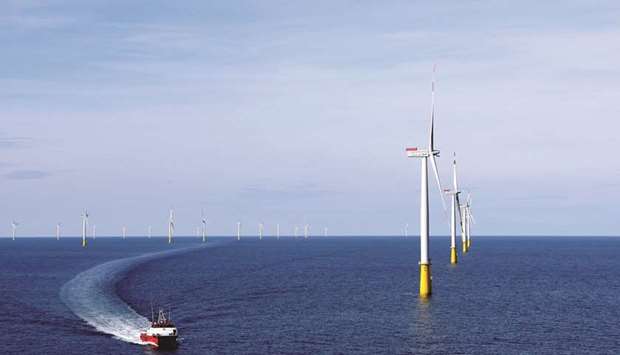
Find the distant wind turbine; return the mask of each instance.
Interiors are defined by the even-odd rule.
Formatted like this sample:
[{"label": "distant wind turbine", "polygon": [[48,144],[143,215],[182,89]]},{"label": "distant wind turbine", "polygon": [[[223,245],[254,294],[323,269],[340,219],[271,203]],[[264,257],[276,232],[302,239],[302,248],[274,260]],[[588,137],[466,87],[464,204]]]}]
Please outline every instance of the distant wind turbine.
[{"label": "distant wind turbine", "polygon": [[241,234],[241,222],[237,222],[237,240],[240,240]]},{"label": "distant wind turbine", "polygon": [[406,152],[409,158],[421,158],[421,171],[420,226],[420,246],[421,250],[420,255],[420,288],[419,293],[421,297],[427,297],[431,295],[432,291],[431,265],[429,257],[429,221],[428,208],[429,204],[428,193],[428,161],[430,160],[439,190],[442,203],[445,212],[445,205],[435,157],[439,155],[439,151],[434,148],[434,89],[435,85],[434,78],[434,70],[433,68],[432,97],[429,137],[429,143],[427,149],[407,148]]},{"label": "distant wind turbine", "polygon": [[279,239],[280,237],[280,226],[278,223],[276,226],[276,238]]},{"label": "distant wind turbine", "polygon": [[60,238],[60,234],[61,224],[59,221],[56,226],[56,239],[59,240]]},{"label": "distant wind turbine", "polygon": [[[456,244],[456,235],[457,213],[457,209],[460,216],[461,214],[459,196],[460,192],[458,189],[457,179],[456,162],[456,154],[454,154],[453,165],[453,185],[452,189],[446,189],[445,191],[451,198],[450,228],[450,260],[451,264],[457,264],[458,260]],[[462,221],[462,215],[461,218]]]},{"label": "distant wind turbine", "polygon": [[87,243],[86,237],[87,237],[88,220],[89,216],[88,212],[89,211],[85,210],[84,211],[82,214],[82,247],[86,247]]},{"label": "distant wind turbine", "polygon": [[324,237],[327,237],[328,233],[328,229],[326,226],[324,229]]},{"label": "distant wind turbine", "polygon": [[175,227],[174,214],[174,210],[170,208],[169,212],[168,231],[168,243],[171,244],[172,242]]},{"label": "distant wind turbine", "polygon": [[298,235],[298,226],[294,226],[294,238],[297,239]]},{"label": "distant wind turbine", "polygon": [[92,239],[95,240],[96,238],[96,225],[93,225],[92,230]]},{"label": "distant wind turbine", "polygon": [[408,237],[408,231],[409,225],[407,222],[405,225],[404,232],[404,236],[407,237]]},{"label": "distant wind turbine", "polygon": [[126,228],[124,225],[122,228],[122,239],[126,239]]},{"label": "distant wind turbine", "polygon": [[207,241],[207,220],[205,216],[204,215],[204,209],[201,214],[202,230],[202,241],[205,242]]},{"label": "distant wind turbine", "polygon": [[307,223],[304,227],[304,239],[308,239],[309,230],[309,226]]},{"label": "distant wind turbine", "polygon": [[15,221],[13,221],[11,222],[12,232],[12,240],[15,240],[17,226],[19,226],[19,223]]},{"label": "distant wind turbine", "polygon": [[259,224],[259,240],[262,240],[263,238],[263,232],[264,226],[262,222],[260,223]]}]

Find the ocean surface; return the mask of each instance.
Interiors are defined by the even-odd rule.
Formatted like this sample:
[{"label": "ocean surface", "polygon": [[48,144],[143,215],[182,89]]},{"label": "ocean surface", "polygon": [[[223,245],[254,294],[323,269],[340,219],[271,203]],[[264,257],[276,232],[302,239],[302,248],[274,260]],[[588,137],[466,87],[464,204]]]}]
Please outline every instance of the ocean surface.
[{"label": "ocean surface", "polygon": [[[471,252],[460,256],[458,265],[450,266],[448,237],[431,237],[433,296],[425,302],[418,297],[419,238],[415,237],[329,237],[262,239],[246,237],[239,242],[230,238],[210,238],[206,244],[198,238],[178,238],[171,247],[163,238],[97,238],[82,250],[79,239],[25,238],[15,240],[0,238],[0,341],[3,354],[323,354],[558,354],[620,354],[620,238],[582,237],[474,237]],[[172,309],[172,318],[179,329],[181,340],[178,350],[157,352],[139,342],[138,332],[148,325],[152,305]]]}]

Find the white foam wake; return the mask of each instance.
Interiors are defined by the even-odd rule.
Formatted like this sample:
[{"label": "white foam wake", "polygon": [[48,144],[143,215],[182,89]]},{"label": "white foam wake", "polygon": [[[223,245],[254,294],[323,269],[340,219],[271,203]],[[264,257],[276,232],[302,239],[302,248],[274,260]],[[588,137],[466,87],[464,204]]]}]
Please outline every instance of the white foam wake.
[{"label": "white foam wake", "polygon": [[143,344],[139,337],[140,331],[146,329],[149,324],[148,319],[137,313],[118,296],[115,291],[115,285],[130,269],[146,261],[173,254],[180,253],[196,248],[196,247],[144,254],[139,256],[115,260],[98,265],[79,274],[63,286],[60,291],[61,299],[74,313],[99,331],[112,335],[118,339],[128,342],[139,344]]}]

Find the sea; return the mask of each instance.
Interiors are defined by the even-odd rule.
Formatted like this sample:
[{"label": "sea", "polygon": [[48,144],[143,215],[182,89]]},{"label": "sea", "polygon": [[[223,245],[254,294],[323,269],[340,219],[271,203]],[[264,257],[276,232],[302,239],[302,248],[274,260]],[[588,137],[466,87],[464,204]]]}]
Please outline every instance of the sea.
[{"label": "sea", "polygon": [[[431,237],[432,295],[428,300],[419,298],[419,237],[376,237],[257,238],[210,237],[205,244],[198,238],[176,238],[171,246],[164,238],[96,238],[83,249],[78,238],[36,238],[0,239],[0,354],[438,354],[620,354],[620,237],[474,237],[469,253],[459,253],[459,264],[451,266],[448,237]],[[155,350],[139,341],[139,332],[147,327],[152,308],[168,310],[180,333],[180,347],[171,351]]]}]

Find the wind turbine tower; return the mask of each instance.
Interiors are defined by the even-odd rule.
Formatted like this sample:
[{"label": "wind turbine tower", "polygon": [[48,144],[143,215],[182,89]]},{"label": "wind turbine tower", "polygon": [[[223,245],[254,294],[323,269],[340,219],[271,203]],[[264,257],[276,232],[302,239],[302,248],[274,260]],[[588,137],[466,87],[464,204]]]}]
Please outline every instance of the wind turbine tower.
[{"label": "wind turbine tower", "polygon": [[205,242],[207,241],[207,220],[205,216],[204,215],[204,210],[201,215],[202,229],[202,241]]},{"label": "wind turbine tower", "polygon": [[439,155],[439,151],[434,148],[434,76],[433,74],[432,89],[432,99],[428,149],[406,148],[406,152],[409,158],[421,158],[421,183],[420,206],[420,286],[419,293],[421,297],[427,297],[431,295],[432,291],[431,264],[429,256],[429,219],[428,208],[429,204],[428,191],[428,162],[430,159],[439,190],[443,205],[443,193],[438,173],[436,161],[435,157]]},{"label": "wind turbine tower", "polygon": [[124,225],[122,228],[122,239],[126,239],[126,228]]},{"label": "wind turbine tower", "polygon": [[92,239],[95,240],[96,238],[96,225],[93,225],[92,230]]},{"label": "wind turbine tower", "polygon": [[87,235],[87,230],[89,214],[88,213],[85,209],[82,215],[82,247],[86,247],[87,243],[86,239]]},{"label": "wind turbine tower", "polygon": [[237,222],[237,240],[240,240],[241,232],[241,222]]},{"label": "wind turbine tower", "polygon": [[276,238],[279,239],[280,237],[280,226],[278,223],[276,226]]},{"label": "wind turbine tower", "polygon": [[170,208],[169,213],[168,232],[168,243],[171,244],[172,242],[174,231],[175,226],[174,215],[174,210]]},{"label": "wind turbine tower", "polygon": [[57,223],[56,228],[56,239],[59,240],[60,238],[60,233],[61,223],[59,223],[61,222]]},{"label": "wind turbine tower", "polygon": [[309,226],[307,223],[304,227],[304,239],[308,239],[309,230]]},{"label": "wind turbine tower", "polygon": [[19,223],[15,221],[13,221],[11,222],[12,232],[12,240],[15,240],[17,225],[18,227]]},{"label": "wind turbine tower", "polygon": [[297,239],[298,235],[298,226],[295,226],[294,229],[294,238]]},{"label": "wind turbine tower", "polygon": [[451,242],[450,251],[450,260],[451,264],[457,264],[458,261],[456,243],[456,222],[457,209],[460,216],[461,213],[460,208],[459,196],[460,192],[459,192],[457,184],[456,163],[456,154],[454,154],[453,165],[453,188],[445,190],[446,194],[451,195],[451,202],[450,225],[450,244]]},{"label": "wind turbine tower", "polygon": [[263,238],[263,232],[264,226],[262,222],[260,223],[259,224],[259,240],[262,240]]},{"label": "wind turbine tower", "polygon": [[150,239],[152,235],[152,227],[150,224],[148,227],[148,238]]}]

